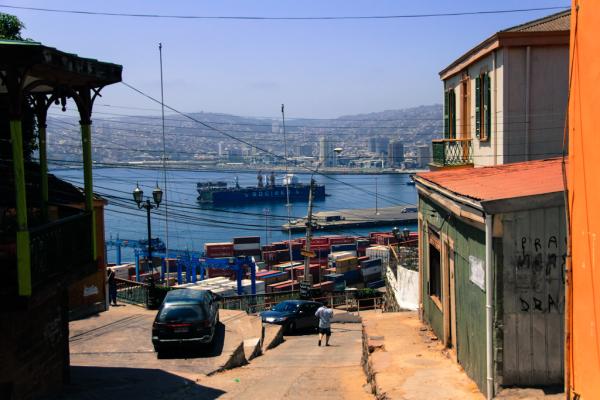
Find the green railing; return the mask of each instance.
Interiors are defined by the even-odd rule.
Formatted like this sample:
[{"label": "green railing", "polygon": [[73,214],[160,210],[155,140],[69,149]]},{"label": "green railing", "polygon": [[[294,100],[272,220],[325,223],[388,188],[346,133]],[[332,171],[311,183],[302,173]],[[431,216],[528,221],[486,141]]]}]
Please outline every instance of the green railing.
[{"label": "green railing", "polygon": [[433,140],[432,142],[433,164],[439,166],[456,166],[469,165],[473,164],[472,143],[472,139],[441,139],[437,140]]}]

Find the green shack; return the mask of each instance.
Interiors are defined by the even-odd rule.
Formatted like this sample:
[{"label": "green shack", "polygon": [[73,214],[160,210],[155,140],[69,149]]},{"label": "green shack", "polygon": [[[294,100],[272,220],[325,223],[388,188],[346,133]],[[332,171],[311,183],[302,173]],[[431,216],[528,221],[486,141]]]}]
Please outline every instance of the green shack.
[{"label": "green shack", "polygon": [[566,253],[564,197],[561,159],[552,159],[478,168],[466,168],[443,170],[418,174],[415,178],[419,199],[419,308],[422,321],[429,325],[454,358],[490,399],[503,386],[518,386],[525,387],[559,385],[563,383],[564,299],[564,269]]}]

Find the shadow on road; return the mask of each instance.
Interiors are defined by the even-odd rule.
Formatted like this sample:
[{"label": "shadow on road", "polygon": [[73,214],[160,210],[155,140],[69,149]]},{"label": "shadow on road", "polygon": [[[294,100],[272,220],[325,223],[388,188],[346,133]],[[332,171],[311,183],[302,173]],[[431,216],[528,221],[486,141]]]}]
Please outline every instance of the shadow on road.
[{"label": "shadow on road", "polygon": [[70,368],[71,376],[71,383],[66,385],[60,394],[44,398],[48,400],[102,400],[111,399],[144,400],[176,395],[180,399],[194,398],[209,399],[215,399],[225,393],[224,391],[200,385],[193,381],[158,369],[94,367],[75,366]]},{"label": "shadow on road", "polygon": [[225,336],[225,326],[220,321],[216,327],[214,338],[212,343],[208,345],[183,345],[185,344],[169,347],[167,347],[158,354],[158,358],[165,359],[179,359],[202,358],[215,357],[221,355],[223,351]]}]

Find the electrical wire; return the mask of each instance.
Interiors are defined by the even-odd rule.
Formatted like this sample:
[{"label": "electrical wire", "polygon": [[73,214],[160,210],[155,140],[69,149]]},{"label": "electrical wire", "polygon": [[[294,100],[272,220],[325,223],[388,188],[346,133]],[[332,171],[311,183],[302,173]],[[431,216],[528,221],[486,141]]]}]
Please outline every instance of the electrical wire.
[{"label": "electrical wire", "polygon": [[19,6],[7,4],[0,4],[0,8],[15,9],[42,12],[87,15],[118,17],[181,19],[220,20],[249,20],[258,21],[275,20],[298,21],[307,20],[311,21],[324,20],[372,20],[401,19],[414,19],[444,17],[450,17],[480,15],[501,14],[557,10],[564,10],[570,8],[565,6],[544,7],[494,10],[486,10],[455,12],[433,13],[408,14],[388,15],[350,16],[302,16],[298,17],[282,16],[277,17],[263,16],[217,16],[195,15],[178,15],[135,13],[107,12],[80,10]]}]

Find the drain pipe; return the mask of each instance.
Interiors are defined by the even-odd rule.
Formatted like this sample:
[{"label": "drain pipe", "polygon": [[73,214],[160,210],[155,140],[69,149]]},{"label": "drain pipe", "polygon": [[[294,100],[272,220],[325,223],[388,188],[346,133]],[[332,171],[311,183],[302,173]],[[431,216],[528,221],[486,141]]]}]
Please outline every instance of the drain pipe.
[{"label": "drain pipe", "polygon": [[491,400],[494,396],[493,358],[493,344],[492,337],[493,327],[493,295],[492,260],[492,241],[493,215],[489,214],[485,214],[485,276],[486,298],[486,361],[487,383],[487,400]]}]

